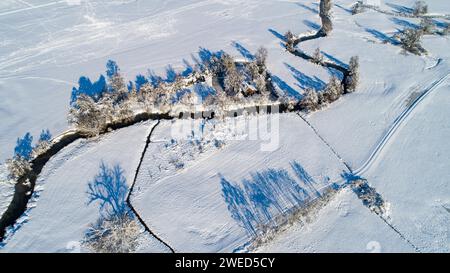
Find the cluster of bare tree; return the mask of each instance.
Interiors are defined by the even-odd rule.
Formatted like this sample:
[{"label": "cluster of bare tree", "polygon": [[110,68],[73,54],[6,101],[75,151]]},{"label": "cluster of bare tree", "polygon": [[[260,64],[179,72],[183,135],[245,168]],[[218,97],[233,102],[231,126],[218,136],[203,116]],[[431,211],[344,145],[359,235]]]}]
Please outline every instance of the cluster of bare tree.
[{"label": "cluster of bare tree", "polygon": [[[299,103],[300,109],[308,111],[314,111],[319,109],[323,106],[327,104],[331,103],[339,99],[343,94],[354,92],[358,86],[359,78],[359,60],[358,56],[353,56],[355,57],[351,57],[348,70],[343,80],[339,79],[335,76],[332,77],[323,90],[316,90],[312,88],[305,89],[304,96]],[[320,53],[320,50],[316,50],[313,58],[318,62],[323,58]]]},{"label": "cluster of bare tree", "polygon": [[[201,106],[215,112],[216,115],[222,112],[230,105],[268,102],[271,98],[272,87],[266,66],[267,50],[261,47],[256,53],[253,59],[249,61],[236,62],[231,56],[223,52],[219,54],[214,54],[200,64],[187,76],[175,74],[171,81],[165,81],[160,78],[155,81],[145,81],[137,88],[135,84],[126,85],[118,67],[115,62],[109,61],[107,65],[107,86],[102,93],[96,92],[94,96],[77,92],[69,113],[69,123],[73,124],[81,132],[89,136],[95,136],[105,131],[110,124],[130,120],[137,112],[160,113],[167,113],[194,105]],[[209,94],[203,101],[199,101],[198,95],[189,88],[198,83],[206,82],[209,77],[212,82],[214,78],[219,84],[214,93]]]},{"label": "cluster of bare tree", "polygon": [[392,38],[397,41],[404,50],[404,51],[419,55],[425,54],[426,50],[421,46],[421,39],[423,35],[431,35],[435,34],[444,36],[448,35],[450,27],[448,23],[442,23],[443,27],[439,30],[436,26],[432,19],[436,16],[428,14],[428,5],[423,1],[416,1],[412,7],[406,12],[390,12],[382,10],[378,7],[365,4],[361,1],[359,1],[353,5],[352,10],[353,15],[363,12],[367,7],[389,15],[398,16],[403,16],[409,18],[420,18],[420,24],[416,27],[409,27],[402,30]]}]

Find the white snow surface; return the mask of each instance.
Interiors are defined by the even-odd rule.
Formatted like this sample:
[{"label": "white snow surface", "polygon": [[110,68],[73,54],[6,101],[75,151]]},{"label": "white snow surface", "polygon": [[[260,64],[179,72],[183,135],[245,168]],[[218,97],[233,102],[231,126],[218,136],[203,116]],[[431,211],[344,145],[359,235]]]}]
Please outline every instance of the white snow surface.
[{"label": "white snow surface", "polygon": [[[0,163],[11,156],[17,138],[29,131],[36,137],[41,130],[48,127],[55,136],[68,128],[66,120],[71,89],[82,75],[97,79],[108,59],[116,60],[129,81],[151,69],[163,76],[169,64],[179,71],[185,70],[184,59],[191,64],[200,47],[213,51],[224,50],[235,56],[247,55],[263,44],[269,51],[268,68],[274,74],[275,86],[291,94],[301,93],[305,87],[321,87],[333,73],[289,54],[280,45],[280,35],[290,30],[297,34],[313,30],[319,22],[316,1],[247,0],[215,0],[93,1],[8,0],[0,2],[0,34],[0,64]],[[333,9],[334,30],[329,37],[308,41],[298,46],[309,54],[319,46],[328,59],[348,63],[350,56],[359,55],[361,80],[357,92],[345,96],[328,107],[305,117],[319,133],[354,170],[361,167],[400,114],[407,108],[412,97],[434,88],[404,121],[375,159],[361,174],[391,205],[390,222],[423,252],[450,252],[448,169],[450,147],[449,136],[449,83],[444,79],[450,72],[449,37],[425,35],[422,43],[428,52],[427,56],[404,55],[399,47],[382,41],[407,25],[420,23],[415,19],[396,18],[370,10],[353,16],[347,10],[354,1],[336,0]],[[234,251],[248,243],[249,234],[230,214],[221,189],[221,176],[234,185],[240,185],[254,173],[274,168],[286,170],[294,177],[290,163],[297,160],[320,185],[328,175],[331,182],[338,181],[345,167],[297,115],[280,115],[280,148],[272,152],[261,152],[259,141],[228,141],[219,149],[208,143],[201,154],[196,143],[171,143],[171,122],[162,122],[156,129],[139,175],[132,201],[152,230],[178,251]],[[9,252],[40,251],[74,251],[87,226],[98,218],[98,207],[86,205],[87,184],[98,171],[101,159],[110,164],[120,163],[130,183],[151,124],[146,123],[112,133],[95,140],[77,142],[67,147],[47,164],[38,180],[36,197],[1,251]],[[345,190],[320,212],[312,223],[305,225],[296,224],[257,251],[364,252],[380,248],[381,252],[415,251],[376,215],[372,213],[349,191]],[[431,13],[450,13],[449,1],[427,0]],[[6,208],[12,195],[13,186],[0,185],[0,213]],[[168,251],[160,243],[147,236],[139,251]],[[382,9],[395,10],[395,5],[410,7],[415,0],[392,0],[382,4]],[[335,211],[342,203],[350,209],[344,218]]]},{"label": "white snow surface", "polygon": [[[261,141],[242,140],[229,142],[221,149],[204,154],[178,171],[167,171],[164,162],[171,151],[165,145],[171,141],[172,122],[164,122],[157,127],[152,138],[152,142],[143,162],[143,167],[139,175],[132,201],[136,209],[151,228],[177,251],[188,252],[231,252],[245,245],[250,239],[246,230],[240,222],[233,219],[224,196],[227,189],[221,183],[223,179],[234,185],[243,185],[245,179],[252,180],[252,173],[274,170],[286,170],[300,187],[305,188],[312,197],[314,192],[307,188],[311,186],[319,190],[330,183],[340,181],[340,175],[346,168],[297,114],[274,115],[280,119],[279,124],[280,143],[277,149],[269,152],[261,150]],[[315,181],[310,185],[300,180],[291,165],[296,163],[300,164]],[[269,194],[283,199],[288,193],[289,187],[284,187]],[[272,123],[268,117],[250,117],[250,119],[258,119],[263,123]],[[289,202],[279,203],[285,210],[293,206]],[[248,197],[249,201],[258,203],[258,197]],[[230,191],[231,198],[239,198]],[[271,211],[272,218],[277,215],[275,211]],[[272,210],[274,205],[269,205]]]},{"label": "white snow surface", "polygon": [[[93,180],[99,171],[99,165],[103,162],[111,167],[118,164],[123,170],[128,184],[132,182],[140,156],[139,151],[143,149],[147,136],[155,122],[147,122],[110,133],[97,139],[87,140],[79,140],[68,146],[50,160],[43,170],[37,181],[36,189],[39,194],[29,205],[29,209],[10,233],[6,240],[6,246],[0,251],[7,252],[63,252],[86,251],[80,244],[89,225],[95,222],[100,216],[98,204],[94,202],[88,205],[88,183]],[[155,238],[147,240],[147,251],[167,251]]]},{"label": "white snow surface", "polygon": [[391,204],[391,212],[392,223],[410,240],[424,252],[450,252],[450,246],[450,195],[449,178],[450,146],[448,141],[442,141],[450,138],[450,125],[448,121],[450,116],[450,98],[449,94],[450,88],[450,81],[447,81],[414,110],[414,114],[398,132],[394,139],[390,141],[384,151],[377,159],[373,166],[367,173],[366,177]]},{"label": "white snow surface", "polygon": [[279,234],[270,242],[256,249],[255,252],[335,252],[355,253],[373,252],[377,253],[388,252],[414,252],[413,248],[403,240],[379,218],[371,213],[362,203],[350,189],[346,188],[337,194],[332,201],[307,223],[296,222],[287,230]]}]

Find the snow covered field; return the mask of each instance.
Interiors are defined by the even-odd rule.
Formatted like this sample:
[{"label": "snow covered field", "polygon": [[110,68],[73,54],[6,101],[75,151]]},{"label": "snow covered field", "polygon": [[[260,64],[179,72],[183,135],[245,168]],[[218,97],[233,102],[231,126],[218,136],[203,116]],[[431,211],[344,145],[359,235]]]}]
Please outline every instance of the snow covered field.
[{"label": "snow covered field", "polygon": [[309,223],[296,223],[288,230],[281,233],[270,242],[262,246],[255,251],[260,252],[366,252],[414,252],[414,249],[404,241],[379,218],[373,215],[350,190],[346,189],[341,192],[322,210],[318,214],[313,216]]},{"label": "snow covered field", "polygon": [[[310,54],[319,46],[327,60],[347,64],[351,56],[359,55],[361,80],[357,92],[345,96],[326,108],[304,116],[313,129],[295,113],[275,115],[279,120],[278,146],[276,150],[263,151],[260,146],[268,141],[233,140],[199,143],[193,138],[174,141],[174,128],[183,121],[161,121],[154,132],[139,173],[131,201],[149,228],[176,251],[201,252],[221,252],[244,251],[258,225],[316,195],[314,190],[340,181],[347,164],[377,190],[390,205],[390,223],[398,229],[403,238],[365,206],[350,189],[341,190],[309,223],[295,223],[255,250],[262,252],[278,251],[283,252],[415,252],[405,239],[409,239],[421,252],[450,252],[449,210],[450,114],[450,36],[425,35],[422,42],[429,54],[425,56],[403,54],[401,48],[391,43],[389,38],[405,26],[417,26],[419,20],[391,16],[371,10],[352,16],[349,10],[354,1],[336,0],[333,9],[334,28],[328,37],[302,42],[298,48]],[[151,0],[96,1],[74,0],[5,0],[0,4],[0,38],[0,165],[12,155],[16,139],[29,132],[36,136],[46,127],[55,135],[69,129],[67,122],[71,89],[82,75],[97,79],[109,58],[117,61],[127,80],[134,80],[135,76],[153,71],[164,77],[171,68],[181,72],[197,58],[200,47],[213,51],[224,50],[234,56],[250,58],[260,45],[268,49],[268,68],[278,89],[297,97],[307,88],[322,88],[334,73],[286,52],[280,43],[286,30],[298,34],[318,29],[320,22],[317,12],[317,1],[247,0]],[[95,204],[87,205],[87,185],[98,172],[101,160],[110,165],[121,164],[128,184],[132,182],[147,135],[155,122],[147,122],[110,133],[93,140],[79,140],[67,147],[50,160],[37,180],[37,192],[26,213],[7,239],[3,252],[44,252],[75,251],[88,226],[100,216]],[[424,99],[413,107],[373,160],[370,156],[404,111],[410,109],[413,100],[426,92]],[[144,232],[139,251],[169,251],[161,243]],[[226,123],[210,120],[205,129],[226,138],[231,136]],[[12,185],[0,184],[0,214],[6,209],[12,197]],[[414,4],[413,0],[382,0],[381,8],[394,11]],[[449,1],[427,0],[430,13],[450,13]],[[239,117],[230,122],[258,119]],[[448,21],[436,19],[438,26]]]},{"label": "snow covered field", "polygon": [[[159,156],[168,154],[165,147],[171,141],[171,123],[164,123],[158,126],[143,164],[145,168],[140,172],[132,202],[147,223],[178,251],[195,252],[229,252],[237,249],[247,243],[254,227],[259,221],[245,212],[245,205],[251,210],[266,212],[268,222],[279,214],[278,207],[283,211],[317,196],[323,187],[340,180],[340,174],[345,170],[344,166],[296,114],[279,115],[280,144],[276,150],[269,152],[260,151],[261,141],[231,141],[219,150],[206,154],[178,171],[173,172],[161,171],[164,162]],[[272,124],[271,119],[264,116],[259,118],[261,122]],[[255,218],[260,216],[257,212]],[[254,117],[249,120],[259,119]]]},{"label": "snow covered field", "polygon": [[448,224],[450,220],[450,191],[449,182],[450,172],[448,165],[450,158],[450,145],[444,139],[450,138],[450,125],[448,121],[450,116],[449,104],[450,81],[447,81],[419,106],[415,109],[415,113],[399,131],[380,156],[367,174],[367,178],[391,204],[391,212],[392,222],[424,252],[450,252],[450,228]]},{"label": "snow covered field", "polygon": [[[101,162],[109,166],[118,165],[123,170],[127,183],[131,184],[140,155],[139,150],[143,149],[147,135],[156,122],[149,122],[117,131],[101,138],[86,141],[80,140],[67,147],[47,164],[37,182],[37,190],[35,200],[29,204],[29,209],[14,228],[9,235],[6,241],[6,246],[0,251],[7,252],[61,252],[84,251],[81,244],[89,225],[96,222],[100,215],[98,204],[94,203],[88,205],[89,200],[88,191],[88,183],[93,180],[95,176],[99,171]],[[167,251],[154,239],[146,239],[146,251]]]}]

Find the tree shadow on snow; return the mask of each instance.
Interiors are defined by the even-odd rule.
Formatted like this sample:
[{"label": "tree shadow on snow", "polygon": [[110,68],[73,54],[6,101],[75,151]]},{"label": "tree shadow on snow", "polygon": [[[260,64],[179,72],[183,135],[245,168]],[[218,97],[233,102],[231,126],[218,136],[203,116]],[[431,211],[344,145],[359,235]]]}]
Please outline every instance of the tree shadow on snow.
[{"label": "tree shadow on snow", "polygon": [[318,9],[317,11],[317,5],[315,5],[316,7],[311,7],[301,3],[295,3],[299,6],[305,9],[306,10],[311,12],[315,14],[319,14]]},{"label": "tree shadow on snow", "polygon": [[254,60],[255,56],[247,49],[241,44],[237,42],[234,41],[232,44],[241,55],[245,58],[251,61]]},{"label": "tree shadow on snow", "polygon": [[343,6],[338,4],[334,4],[335,6],[349,14],[353,14],[352,10]]},{"label": "tree shadow on snow", "polygon": [[268,31],[273,34],[273,35],[279,39],[284,42],[286,42],[286,37],[282,34],[271,28],[269,28]]},{"label": "tree shadow on snow", "polygon": [[273,224],[273,219],[278,216],[295,207],[305,205],[306,202],[315,196],[320,196],[319,191],[314,188],[315,181],[298,162],[294,161],[290,165],[296,177],[294,179],[286,169],[269,169],[259,172],[251,173],[249,179],[243,179],[240,185],[231,182],[221,175],[222,196],[227,205],[232,218],[238,222],[249,234],[253,236],[257,235],[258,229],[263,226]]},{"label": "tree shadow on snow", "polygon": [[271,75],[272,82],[281,90],[287,95],[292,97],[295,98],[300,99],[302,96],[298,91],[293,88],[279,77],[275,75]]},{"label": "tree shadow on snow", "polygon": [[88,185],[88,205],[95,202],[99,202],[101,216],[106,219],[111,219],[115,217],[119,217],[127,214],[129,210],[126,200],[128,191],[128,186],[124,175],[124,171],[119,165],[115,165],[112,167],[107,166],[104,162],[101,162],[99,172]]},{"label": "tree shadow on snow", "polygon": [[307,26],[317,31],[321,29],[321,26],[320,25],[309,20],[303,20],[303,23]]},{"label": "tree shadow on snow", "polygon": [[420,27],[416,24],[410,22],[406,20],[397,18],[398,17],[394,17],[390,19],[390,20],[396,24],[404,28],[420,29],[418,28]]},{"label": "tree shadow on snow", "polygon": [[373,29],[366,28],[365,30],[381,42],[384,43],[389,43],[393,45],[399,45],[399,42],[397,41],[393,38],[377,30]]},{"label": "tree shadow on snow", "polygon": [[385,3],[385,4],[393,9],[393,11],[403,13],[411,14],[413,13],[413,9],[412,8],[401,5],[390,3]]},{"label": "tree shadow on snow", "polygon": [[324,89],[326,85],[324,81],[315,76],[311,77],[303,73],[290,65],[286,63],[285,64],[285,65],[289,70],[297,81],[298,82],[297,84],[300,88],[305,89],[311,88],[316,90],[320,90]]}]

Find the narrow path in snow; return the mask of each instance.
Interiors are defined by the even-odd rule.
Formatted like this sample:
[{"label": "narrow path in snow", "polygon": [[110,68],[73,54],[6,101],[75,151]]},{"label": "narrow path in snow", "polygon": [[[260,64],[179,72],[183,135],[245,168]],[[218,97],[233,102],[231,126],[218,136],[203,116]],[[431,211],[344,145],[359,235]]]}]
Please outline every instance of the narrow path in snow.
[{"label": "narrow path in snow", "polygon": [[160,124],[160,120],[158,120],[156,124],[152,127],[147,137],[145,145],[140,158],[139,163],[135,172],[135,175],[127,197],[126,201],[129,207],[148,233],[164,245],[173,253],[175,253],[175,251],[168,243],[163,240],[151,230],[136,210],[133,206],[131,202],[131,199],[133,192],[141,166],[147,150],[151,141],[151,137],[156,127]]},{"label": "narrow path in snow", "polygon": [[378,141],[377,145],[369,157],[362,166],[355,170],[354,175],[360,175],[367,171],[375,160],[377,156],[381,153],[388,142],[403,124],[406,119],[417,106],[421,102],[434,90],[440,86],[450,77],[450,73],[449,73],[431,84],[431,85],[421,92],[420,96],[419,96],[396,118],[385,135]]},{"label": "narrow path in snow", "polygon": [[301,119],[311,128],[316,135],[332,152],[338,159],[340,161],[345,165],[350,173],[353,173],[353,171],[351,167],[329,143],[322,137],[314,126],[299,112],[298,114]]}]

